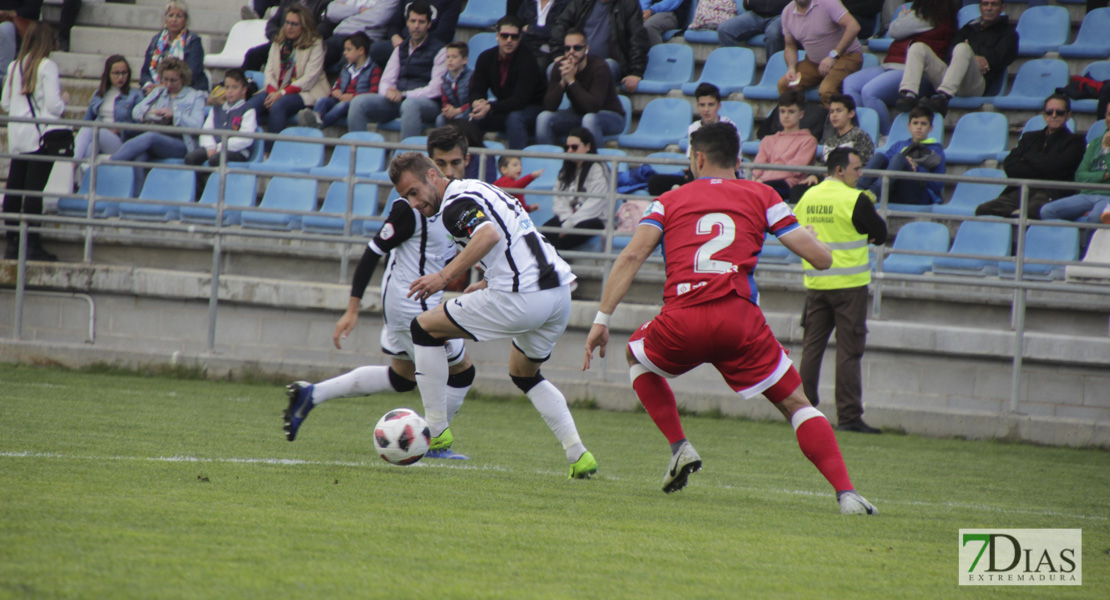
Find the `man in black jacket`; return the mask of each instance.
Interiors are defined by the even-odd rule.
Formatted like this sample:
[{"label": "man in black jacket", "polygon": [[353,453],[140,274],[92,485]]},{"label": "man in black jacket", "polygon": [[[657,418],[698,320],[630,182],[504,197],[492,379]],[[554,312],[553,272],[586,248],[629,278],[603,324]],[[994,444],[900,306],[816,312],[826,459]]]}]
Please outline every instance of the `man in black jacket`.
[{"label": "man in black jacket", "polygon": [[[496,22],[497,46],[479,54],[470,85],[471,120],[475,122],[482,131],[506,131],[510,149],[521,149],[527,146],[529,131],[534,129],[534,123],[541,110],[545,84],[535,58],[530,49],[522,44],[521,39],[523,23],[516,17],[507,15]],[[490,103],[488,96],[491,91],[496,99]]]},{"label": "man in black jacket", "polygon": [[922,102],[937,114],[946,115],[949,101],[954,96],[979,96],[998,78],[1006,76],[1006,69],[1017,57],[1019,35],[1003,13],[1003,0],[980,0],[980,18],[972,20],[954,35],[950,61],[946,63],[943,57],[939,57],[924,43],[913,43],[908,50],[904,73],[900,86],[900,95],[895,107],[902,111],[908,111],[918,104],[918,94],[923,74],[937,90],[936,94]]},{"label": "man in black jacket", "polygon": [[[1044,108],[1045,128],[1022,135],[1017,145],[1005,158],[1003,165],[1007,178],[1071,182],[1086,150],[1085,138],[1067,129],[1066,122],[1070,116],[1070,98],[1061,94],[1054,94],[1045,99]],[[1019,215],[1020,203],[1020,186],[1008,186],[999,197],[979,205],[975,210],[975,215],[1009,217]],[[1033,220],[1039,218],[1042,206],[1055,199],[1074,194],[1075,190],[1063,190],[1051,188],[1036,188],[1029,191],[1026,215]]]},{"label": "man in black jacket", "polygon": [[[433,9],[432,18],[432,24],[427,35],[432,39],[439,41],[443,46],[454,41],[458,20],[462,10],[463,0],[427,0]],[[398,3],[397,10],[389,26],[386,40],[374,42],[371,46],[370,57],[376,64],[385,65],[394,49],[409,39],[409,32],[406,25],[408,11],[407,8],[412,0],[403,0]]]},{"label": "man in black jacket", "polygon": [[553,50],[562,46],[568,30],[575,29],[585,32],[592,55],[607,60],[615,78],[619,80],[626,90],[631,93],[635,91],[646,69],[649,46],[647,33],[643,26],[643,14],[638,0],[571,0],[552,28],[551,43]]}]

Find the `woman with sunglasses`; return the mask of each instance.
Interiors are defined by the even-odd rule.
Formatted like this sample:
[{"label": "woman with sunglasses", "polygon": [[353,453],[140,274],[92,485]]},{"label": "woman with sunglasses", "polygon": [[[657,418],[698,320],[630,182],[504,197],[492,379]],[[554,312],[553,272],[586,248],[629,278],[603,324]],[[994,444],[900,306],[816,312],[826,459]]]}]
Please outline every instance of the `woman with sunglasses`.
[{"label": "woman with sunglasses", "polygon": [[191,87],[208,92],[208,79],[203,65],[205,53],[199,36],[187,29],[189,21],[188,8],[183,0],[171,0],[166,5],[164,13],[164,28],[153,37],[146,51],[140,75],[140,83],[143,94],[147,94],[159,84],[159,65],[166,57],[173,57],[183,61],[188,65],[191,72]]},{"label": "woman with sunglasses", "polygon": [[[565,230],[574,229],[602,229],[606,226],[604,217],[607,204],[604,194],[609,191],[609,170],[605,163],[579,160],[569,157],[564,161],[553,190],[589,194],[581,196],[555,196],[553,209],[556,215],[545,223],[544,227],[559,227]],[[578,127],[569,132],[564,149],[568,155],[596,155],[595,139],[588,129]],[[564,232],[544,234],[557,250],[573,249],[587,242],[593,236]]]}]

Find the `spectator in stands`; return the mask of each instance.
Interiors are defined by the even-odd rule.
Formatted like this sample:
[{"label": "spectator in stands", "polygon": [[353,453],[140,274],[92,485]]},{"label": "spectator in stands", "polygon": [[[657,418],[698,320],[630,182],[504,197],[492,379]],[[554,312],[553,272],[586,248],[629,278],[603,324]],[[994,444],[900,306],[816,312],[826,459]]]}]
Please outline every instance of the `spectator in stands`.
[{"label": "spectator in stands", "polygon": [[[522,177],[522,165],[520,157],[501,156],[498,160],[498,167],[501,177],[494,182],[495,186],[505,189],[518,189],[526,187],[537,178],[541,176],[544,169],[540,169]],[[527,212],[533,212],[539,209],[539,205],[534,204],[530,205],[525,201],[524,193],[513,193],[513,195]]]},{"label": "spectator in stands", "polygon": [[469,45],[465,42],[451,42],[446,47],[446,70],[442,76],[441,85],[442,92],[441,101],[441,113],[436,119],[436,127],[442,127],[451,119],[470,120],[470,89],[473,72],[468,65]]},{"label": "spectator in stands", "polygon": [[[838,0],[795,0],[783,10],[782,16],[787,72],[778,82],[779,94],[791,89],[802,91],[818,86],[821,101],[826,107],[832,95],[840,92],[843,80],[850,74],[860,70],[862,63],[862,48],[856,37],[859,30],[859,24]],[[798,60],[799,46],[807,50],[804,60]]]},{"label": "spectator in stands", "polygon": [[20,47],[21,40],[28,32],[29,24],[39,21],[41,12],[42,0],[0,0],[0,80],[4,77],[9,66],[15,58]]},{"label": "spectator in stands", "polygon": [[382,70],[378,66],[371,63],[368,58],[370,42],[365,33],[356,32],[346,37],[344,44],[344,63],[329,95],[318,100],[313,108],[305,108],[298,113],[298,124],[302,126],[322,128],[330,127],[347,116],[350,103],[358,94],[377,93]]},{"label": "spectator in stands", "polygon": [[[463,0],[425,0],[431,7],[431,22],[426,35],[432,39],[439,42],[441,47],[454,41],[458,20],[462,10]],[[411,33],[407,26],[409,2],[402,1],[398,6],[390,23],[386,40],[373,43],[371,47],[371,59],[378,64],[385,64],[394,50],[410,37]]]},{"label": "spectator in stands", "polygon": [[69,52],[70,44],[70,36],[72,28],[75,24],[82,4],[82,0],[62,0],[62,6],[58,24],[58,40],[59,50],[63,52]]},{"label": "spectator in stands", "polygon": [[635,91],[646,69],[649,45],[647,34],[643,26],[642,10],[636,0],[572,0],[552,28],[551,43],[555,46],[561,43],[571,29],[584,32],[588,44],[594,55],[607,61],[615,79],[619,80],[624,89],[631,93]]},{"label": "spectator in stands", "polygon": [[[389,23],[395,12],[400,0],[334,0],[326,7],[325,20],[327,29],[332,30],[324,36],[326,49],[325,70],[342,60],[344,45],[349,36],[355,33],[362,33],[372,42],[385,40]],[[366,54],[369,56],[369,47]]]},{"label": "spectator in stands", "polygon": [[665,32],[683,28],[686,23],[686,15],[689,8],[690,0],[639,0],[643,16],[643,24],[648,37],[649,48],[663,42],[662,36]]},{"label": "spectator in stands", "polygon": [[[804,113],[804,95],[800,90],[791,89],[780,95],[778,111],[783,130],[762,139],[754,163],[761,164],[808,166],[814,162],[817,146],[817,140],[808,129],[801,128],[800,124]],[[790,198],[790,188],[804,181],[806,175],[802,173],[777,170],[753,169],[752,179],[772,187],[784,199]]]},{"label": "spectator in stands", "polygon": [[[719,29],[722,24],[744,12],[743,0],[699,0],[693,17],[688,28],[690,30],[713,30],[718,31],[718,36],[721,45],[725,45]],[[777,30],[781,32],[781,27]]]},{"label": "spectator in stands", "polygon": [[[92,97],[83,120],[104,123],[133,123],[132,110],[143,100],[143,93],[131,85],[132,72],[129,63],[124,56],[117,54],[111,56],[106,60],[99,87]],[[111,154],[118,150],[125,139],[136,134],[132,131],[127,132],[103,127],[96,130],[98,139],[98,152]],[[74,157],[80,159],[89,158],[94,132],[92,127],[83,127],[78,131],[75,141]]]},{"label": "spectator in stands", "polygon": [[843,5],[858,23],[860,27],[857,37],[862,40],[872,37],[876,30],[876,23],[879,19],[884,4],[884,0],[844,0]]},{"label": "spectator in stands", "polygon": [[[470,87],[469,101],[471,105],[470,118],[483,131],[503,131],[508,139],[510,149],[522,149],[527,145],[530,132],[534,131],[536,119],[540,112],[545,90],[544,73],[536,68],[537,62],[530,49],[520,43],[522,22],[514,16],[504,16],[494,25],[497,32],[497,46],[483,51],[478,57]],[[487,100],[491,92],[494,97],[493,101]]]},{"label": "spectator in stands", "polygon": [[844,93],[852,96],[858,105],[874,109],[878,113],[881,133],[890,133],[891,118],[887,107],[895,103],[903,76],[907,51],[911,44],[918,42],[925,44],[937,55],[944,55],[954,31],[954,16],[952,0],[915,0],[910,7],[904,6],[889,28],[888,36],[894,39],[881,65],[865,69],[848,76],[844,81]]},{"label": "spectator in stands", "polygon": [[370,122],[384,123],[400,117],[402,139],[420,134],[426,124],[432,124],[440,112],[441,82],[446,69],[445,43],[428,35],[434,9],[426,0],[418,0],[407,5],[409,37],[405,43],[394,49],[384,69],[378,93],[361,95],[352,100],[348,116],[349,130],[354,131],[365,131]]},{"label": "spectator in stands", "polygon": [[782,24],[782,15],[785,8],[789,5],[791,0],[743,0],[743,11],[738,10],[738,14],[718,25],[717,29],[720,46],[744,46],[753,36],[764,34],[764,45],[767,58],[784,49],[785,45]]},{"label": "spectator in stands", "polygon": [[[284,24],[280,32],[271,44],[265,70],[265,87],[246,102],[260,117],[268,115],[267,132],[278,133],[285,128],[289,117],[329,94],[328,81],[323,72],[324,46],[317,32],[315,20],[306,8],[300,5],[293,5],[286,10]],[[265,145],[267,153],[272,148],[273,142],[268,140]]]},{"label": "spectator in stands", "polygon": [[[284,18],[287,10],[292,6],[299,5],[308,10],[318,25],[317,30],[323,38],[323,29],[330,29],[323,26],[326,8],[333,0],[280,0],[280,2],[269,0],[266,8],[277,5],[279,7],[267,22],[265,30],[267,39],[273,41],[281,32],[284,26]],[[271,44],[269,42],[247,50],[242,67],[243,71],[262,71],[267,61]]]},{"label": "spectator in stands", "polygon": [[[859,127],[856,111],[856,104],[852,97],[845,94],[837,94],[831,98],[828,110],[828,118],[818,150],[817,166],[825,166],[830,153],[837,148],[851,148],[860,156],[860,160],[866,163],[874,155],[874,142],[870,136]],[[812,174],[791,188],[790,203],[797,203],[808,189],[823,179],[817,175]]]},{"label": "spectator in stands", "polygon": [[[1066,122],[1070,116],[1070,98],[1060,94],[1053,94],[1044,101],[1045,128],[1023,134],[1017,145],[1004,159],[1003,166],[1008,179],[1032,179],[1048,181],[1073,181],[1076,170],[1082,160],[1085,149],[1085,139],[1067,129]],[[1007,187],[999,197],[979,205],[974,214],[1006,217],[1016,216],[1020,211],[1021,186],[1012,185]],[[1072,191],[1046,187],[1030,189],[1026,213],[1028,218],[1035,219],[1040,216],[1041,207],[1056,199],[1072,195]]]},{"label": "spectator in stands", "polygon": [[947,61],[927,44],[913,43],[908,50],[896,108],[901,111],[907,111],[919,102],[918,97],[923,76],[938,92],[923,102],[936,113],[946,116],[949,100],[955,96],[979,96],[998,78],[1006,78],[1006,68],[1017,58],[1018,36],[1007,15],[1002,14],[1004,7],[1002,0],[980,0],[980,17],[963,26],[952,38],[951,58]]},{"label": "spectator in stands", "polygon": [[[541,144],[555,144],[556,140],[578,125],[590,131],[594,140],[620,133],[624,127],[624,109],[620,102],[610,69],[604,60],[589,53],[590,49],[585,32],[572,28],[564,36],[563,54],[554,61],[543,102],[544,111],[539,114],[536,123],[536,141]],[[559,109],[564,93],[571,104],[569,109]]]},{"label": "spectator in stands", "polygon": [[[689,125],[687,135],[687,140],[699,129],[703,126],[718,122],[724,122],[736,125],[731,120],[719,114],[721,99],[719,88],[711,83],[703,82],[695,90],[695,99],[699,118]],[[693,180],[692,172],[687,168],[680,174],[664,174],[658,173],[650,177],[648,181],[648,191],[650,195],[657,196]],[[688,145],[687,158],[690,158],[691,151]]]},{"label": "spectator in stands", "polygon": [[[1078,221],[1089,214],[1091,222],[1097,222],[1103,212],[1094,210],[1099,203],[1105,203],[1110,194],[1108,190],[1081,190],[1078,194],[1070,195],[1045,204],[1040,210],[1040,218],[1045,220],[1056,219]],[[1093,140],[1088,145],[1075,174],[1075,182],[1094,184],[1110,184],[1110,130],[1110,115],[1104,119],[1108,127],[1102,136]]]},{"label": "spectator in stands", "polygon": [[[45,123],[7,123],[7,151],[14,154],[9,166],[6,186],[7,190],[23,190],[39,192],[45,189],[54,165],[54,161],[31,161],[21,157],[30,155],[73,156],[73,135],[68,129],[50,124],[62,117],[70,95],[62,91],[57,65],[49,59],[50,53],[56,49],[55,33],[51,25],[41,22],[29,26],[18,55],[5,77],[0,95],[0,106],[9,116],[42,119]],[[9,192],[5,193],[2,207],[4,213],[20,213],[39,216],[43,213],[43,200],[41,196],[28,196]],[[40,233],[31,233],[27,241],[27,259],[54,262],[58,258],[42,247]],[[5,259],[17,259],[20,237],[18,220],[7,220],[5,224],[11,228],[6,233]],[[31,227],[40,225],[32,220]]]},{"label": "spectator in stands", "polygon": [[146,51],[140,75],[140,84],[144,94],[148,94],[158,83],[159,64],[166,58],[171,56],[184,61],[191,70],[191,87],[208,92],[208,80],[203,64],[205,55],[200,36],[187,30],[189,19],[187,6],[183,0],[170,0],[166,5],[164,13],[164,28],[153,37]]},{"label": "spectator in stands", "polygon": [[[933,126],[934,113],[925,106],[919,106],[911,109],[907,126],[911,138],[895,142],[884,154],[875,154],[865,165],[866,169],[922,173],[943,174],[947,171],[943,146],[929,135]],[[920,205],[940,204],[943,200],[943,181],[927,180],[892,179],[889,186],[889,203]],[[860,178],[857,187],[862,190],[869,191],[876,199],[881,195],[882,177],[865,176]]]},{"label": "spectator in stands", "polygon": [[250,20],[263,18],[268,9],[280,5],[279,0],[252,0],[249,4],[241,7],[240,16],[241,20]]},{"label": "spectator in stands", "polygon": [[552,59],[552,51],[558,48],[551,44],[551,27],[568,4],[570,0],[527,0],[521,3],[517,16],[523,24],[522,33],[522,43],[530,49],[537,60],[541,70],[546,70]]},{"label": "spectator in stands", "polygon": [[[135,122],[157,125],[171,125],[184,128],[199,128],[204,124],[207,93],[189,86],[191,70],[186,63],[171,56],[163,59],[158,66],[158,83],[145,98],[133,109],[132,117]],[[111,155],[111,160],[144,162],[152,159],[169,158],[183,158],[198,145],[193,135],[171,134],[149,131],[140,134],[124,142],[116,152]],[[141,179],[142,169],[136,169],[136,185]]]},{"label": "spectator in stands", "polygon": [[[481,155],[467,153],[468,161],[465,167],[465,179],[479,179],[491,184],[499,178],[496,155],[492,153],[485,154],[485,161],[480,160]],[[483,139],[482,133],[472,121],[462,120],[452,120],[444,129],[453,130],[466,139],[467,148],[488,148]],[[484,169],[480,166],[484,163]]]},{"label": "spectator in stands", "polygon": [[[553,190],[589,194],[582,196],[555,196],[553,202],[554,216],[543,225],[547,227],[558,227],[565,230],[574,229],[604,229],[606,223],[605,214],[609,203],[604,196],[609,191],[609,169],[604,163],[576,160],[568,157],[564,162]],[[593,134],[588,130],[580,127],[569,131],[564,150],[569,155],[597,154]],[[544,234],[557,250],[567,250],[575,248],[589,241],[590,235],[561,232]]]},{"label": "spectator in stands", "polygon": [[[207,130],[231,130],[252,134],[257,128],[256,111],[247,105],[246,98],[248,81],[241,69],[230,69],[225,73],[224,86],[224,102],[212,108],[202,127]],[[212,135],[200,135],[199,146],[185,154],[185,165],[201,165],[205,163],[214,167],[220,165],[220,152],[224,145],[222,139]],[[227,137],[226,142],[226,162],[244,162],[249,159],[254,140],[247,137]]]}]

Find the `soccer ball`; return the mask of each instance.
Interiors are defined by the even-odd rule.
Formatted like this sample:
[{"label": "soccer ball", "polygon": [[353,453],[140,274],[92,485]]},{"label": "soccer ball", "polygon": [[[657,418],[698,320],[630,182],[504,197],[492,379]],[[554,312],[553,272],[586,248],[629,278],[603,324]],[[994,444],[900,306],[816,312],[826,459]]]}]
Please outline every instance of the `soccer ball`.
[{"label": "soccer ball", "polygon": [[379,420],[374,429],[374,447],[383,460],[396,465],[410,465],[419,461],[429,449],[430,433],[427,423],[421,415],[411,409],[399,408],[388,412]]}]

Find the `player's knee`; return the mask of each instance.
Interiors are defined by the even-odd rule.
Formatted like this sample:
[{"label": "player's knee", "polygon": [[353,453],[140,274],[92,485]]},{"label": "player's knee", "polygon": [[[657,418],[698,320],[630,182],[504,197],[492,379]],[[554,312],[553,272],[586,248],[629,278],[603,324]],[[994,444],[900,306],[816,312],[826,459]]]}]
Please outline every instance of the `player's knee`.
[{"label": "player's knee", "polygon": [[390,367],[388,370],[388,375],[390,383],[393,389],[398,392],[406,392],[411,391],[416,388],[416,382],[405,378],[400,375]]},{"label": "player's knee", "polygon": [[446,340],[441,340],[436,338],[426,331],[420,324],[418,318],[414,318],[411,322],[410,327],[410,331],[414,345],[423,346],[443,346]]},{"label": "player's knee", "polygon": [[538,370],[535,375],[529,377],[509,375],[514,384],[525,393],[527,393],[533,388],[544,380],[544,378]]},{"label": "player's knee", "polygon": [[448,375],[447,386],[455,388],[466,388],[472,385],[476,374],[476,370],[472,364],[470,367],[458,373]]}]

